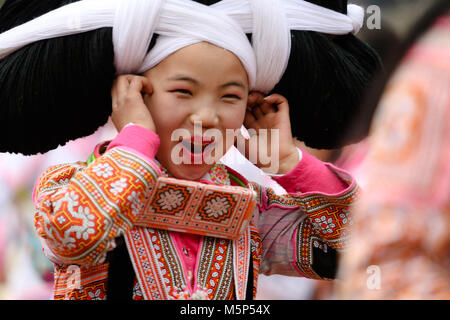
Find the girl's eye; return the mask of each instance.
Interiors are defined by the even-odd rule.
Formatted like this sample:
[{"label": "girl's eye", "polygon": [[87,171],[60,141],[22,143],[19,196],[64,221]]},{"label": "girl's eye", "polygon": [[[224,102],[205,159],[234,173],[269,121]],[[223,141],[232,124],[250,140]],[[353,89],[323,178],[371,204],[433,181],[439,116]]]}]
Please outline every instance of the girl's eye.
[{"label": "girl's eye", "polygon": [[237,95],[231,94],[227,94],[229,95],[224,95],[223,98],[226,99],[241,100],[241,97]]},{"label": "girl's eye", "polygon": [[192,95],[192,92],[186,89],[173,89],[175,90],[171,90],[170,92],[175,93],[179,93],[185,95]]}]

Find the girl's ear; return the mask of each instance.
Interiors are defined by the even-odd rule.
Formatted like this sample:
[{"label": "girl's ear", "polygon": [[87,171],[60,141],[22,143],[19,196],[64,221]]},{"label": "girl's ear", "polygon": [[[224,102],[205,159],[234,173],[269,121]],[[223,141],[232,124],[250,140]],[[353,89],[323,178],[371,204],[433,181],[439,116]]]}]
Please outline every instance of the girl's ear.
[{"label": "girl's ear", "polygon": [[144,99],[144,102],[146,102],[145,100],[146,98],[150,98],[153,94],[153,85],[150,78],[148,76],[146,77],[148,81],[147,81],[144,83],[143,84],[142,92],[141,92]]},{"label": "girl's ear", "polygon": [[148,77],[147,76],[148,82],[144,83],[143,90],[143,94],[146,95],[152,96],[153,94],[153,85],[151,79]]},{"label": "girl's ear", "polygon": [[142,92],[142,96],[144,103],[151,112],[151,105],[150,100],[153,95],[153,88],[150,84],[150,88],[145,87],[143,91]]}]

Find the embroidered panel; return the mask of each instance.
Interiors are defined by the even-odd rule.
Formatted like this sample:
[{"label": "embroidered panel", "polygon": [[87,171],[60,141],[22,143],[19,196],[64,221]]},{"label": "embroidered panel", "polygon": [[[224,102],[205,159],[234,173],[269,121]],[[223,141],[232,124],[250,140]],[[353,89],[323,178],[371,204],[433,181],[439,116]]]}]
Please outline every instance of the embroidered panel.
[{"label": "embroidered panel", "polygon": [[250,229],[248,228],[244,234],[237,240],[233,241],[234,257],[234,276],[236,291],[236,299],[241,300],[245,299],[246,292],[248,279],[249,269],[250,256],[251,252],[250,241]]},{"label": "embroidered panel", "polygon": [[181,262],[178,256],[173,242],[170,236],[170,232],[163,230],[147,229],[151,237],[152,245],[154,249],[162,277],[163,283],[168,293],[170,294],[181,291],[186,285],[186,283]]},{"label": "embroidered panel", "polygon": [[215,186],[192,181],[161,177],[151,191],[148,202],[144,210],[145,213],[138,218],[136,225],[153,228],[198,234],[230,239],[236,239],[248,226],[255,203],[255,192],[251,189],[232,186]]},{"label": "embroidered panel", "polygon": [[165,282],[161,273],[160,266],[154,249],[152,243],[152,238],[149,234],[148,230],[139,227],[135,227],[126,234],[125,238],[128,249],[135,271],[137,279],[138,279],[143,297],[147,300],[165,300],[169,298],[165,287]]},{"label": "embroidered panel", "polygon": [[295,269],[301,273],[305,277],[313,279],[321,279],[315,272],[312,268],[313,260],[312,243],[314,239],[319,237],[314,237],[314,233],[312,227],[312,223],[307,219],[300,223],[300,224],[294,235],[294,260],[293,264]]},{"label": "embroidered panel", "polygon": [[337,264],[338,260],[337,251],[326,243],[322,238],[315,233],[313,225],[308,219],[301,222],[293,237],[294,247],[294,268],[302,275],[308,278],[325,280],[334,279],[337,271]]},{"label": "embroidered panel", "polygon": [[232,218],[232,214],[235,210],[237,204],[238,196],[236,195],[225,194],[221,192],[213,191],[209,191],[205,193],[204,204],[198,208],[198,213],[200,218],[204,221],[208,221],[220,223],[224,221]]},{"label": "embroidered panel", "polygon": [[202,245],[197,273],[197,282],[199,287],[206,289],[209,299],[220,300],[228,300],[233,299],[234,295],[233,268],[233,247],[230,240],[206,237],[205,238]]},{"label": "embroidered panel", "polygon": [[261,258],[262,250],[262,240],[259,234],[257,229],[254,227],[250,227],[251,237],[251,253],[253,261],[253,297],[254,299],[256,297],[257,291],[258,278],[260,267]]},{"label": "embroidered panel", "polygon": [[141,287],[137,279],[134,282],[133,288],[133,292],[132,299],[135,300],[145,300],[142,292]]},{"label": "embroidered panel", "polygon": [[321,236],[321,238],[326,240],[328,244],[329,244],[335,248],[343,248],[348,238],[348,228],[352,223],[351,217],[349,214],[349,210],[348,206],[342,206],[332,205],[321,209],[309,215],[314,231]]},{"label": "embroidered panel", "polygon": [[233,264],[233,247],[230,240],[216,238],[204,237],[200,250],[199,260],[197,264],[197,280],[192,297],[186,288],[186,280],[184,271],[169,231],[139,228],[133,228],[127,236],[127,244],[132,252],[131,256],[136,269],[139,282],[134,286],[133,299],[170,299],[191,298],[203,289],[204,299],[234,299]]},{"label": "embroidered panel", "polygon": [[[79,171],[83,170],[87,166],[80,162],[75,164],[63,164],[54,166],[48,169],[44,174],[45,178],[39,180],[36,190],[41,194],[51,192],[60,188],[68,184],[72,176],[73,176]],[[39,199],[39,194],[37,198]]]},{"label": "embroidered panel", "polygon": [[352,222],[349,212],[351,207],[360,196],[359,189],[356,185],[353,189],[341,196],[332,196],[316,194],[305,196],[281,196],[274,194],[272,190],[267,189],[268,201],[267,206],[278,205],[287,208],[300,208],[308,217],[312,223],[312,227],[317,234],[331,246],[338,249],[344,247],[348,236],[348,228]]},{"label": "embroidered panel", "polygon": [[[73,168],[63,166],[54,172],[56,178],[51,177],[46,181],[56,181],[61,185],[61,181],[67,181],[67,187],[56,190],[39,200],[38,210],[35,215],[35,227],[39,235],[46,240],[53,253],[64,263],[86,264],[99,262],[114,236],[130,228],[137,216],[141,212],[145,197],[146,190],[150,187],[151,181],[156,180],[156,173],[152,168],[137,157],[127,152],[114,148],[84,170],[70,178],[70,184],[68,184],[69,175],[74,173],[79,167]],[[64,168],[66,172],[58,172]]]},{"label": "embroidered panel", "polygon": [[267,202],[267,206],[278,205],[289,208],[301,208],[303,212],[309,213],[314,212],[322,208],[329,206],[330,204],[344,206],[348,206],[356,201],[360,195],[359,187],[355,185],[355,187],[343,195],[337,196],[333,196],[321,194],[315,194],[302,196],[302,195],[276,195],[272,189],[265,189],[268,198]]}]

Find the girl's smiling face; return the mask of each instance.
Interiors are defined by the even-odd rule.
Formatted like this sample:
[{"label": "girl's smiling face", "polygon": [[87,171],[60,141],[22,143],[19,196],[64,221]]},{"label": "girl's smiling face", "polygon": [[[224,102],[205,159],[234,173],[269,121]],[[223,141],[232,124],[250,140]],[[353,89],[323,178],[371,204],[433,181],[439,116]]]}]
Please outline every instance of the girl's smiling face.
[{"label": "girl's smiling face", "polygon": [[[153,86],[153,94],[144,96],[144,101],[149,109],[155,123],[156,131],[160,138],[160,146],[157,154],[157,158],[165,168],[177,178],[193,180],[202,178],[214,164],[202,162],[202,152],[205,148],[223,146],[220,154],[225,154],[234,141],[230,139],[225,139],[227,129],[238,130],[243,124],[247,103],[249,87],[247,74],[239,59],[231,52],[208,43],[202,42],[181,49],[168,57],[155,67],[146,72],[144,76],[148,78]],[[173,151],[179,149],[184,146],[184,159],[193,161],[184,161],[180,164],[173,160]],[[180,129],[189,133],[189,137],[179,140],[172,138],[172,132]],[[209,128],[217,132],[212,140]],[[198,125],[202,125],[200,131]]]}]

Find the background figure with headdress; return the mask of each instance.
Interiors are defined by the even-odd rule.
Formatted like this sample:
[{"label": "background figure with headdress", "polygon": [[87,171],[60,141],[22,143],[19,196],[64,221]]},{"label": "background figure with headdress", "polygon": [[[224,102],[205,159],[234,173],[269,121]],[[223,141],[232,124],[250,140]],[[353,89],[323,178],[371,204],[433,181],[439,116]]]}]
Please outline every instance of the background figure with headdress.
[{"label": "background figure with headdress", "polygon": [[390,67],[388,81],[383,81],[377,90],[384,90],[372,124],[367,158],[363,165],[362,174],[366,183],[365,192],[358,205],[354,208],[352,234],[349,248],[341,258],[339,275],[342,280],[336,288],[335,297],[346,299],[450,299],[450,157],[450,11],[448,1],[438,1],[419,22],[405,41],[403,50],[398,51],[402,60]]}]

